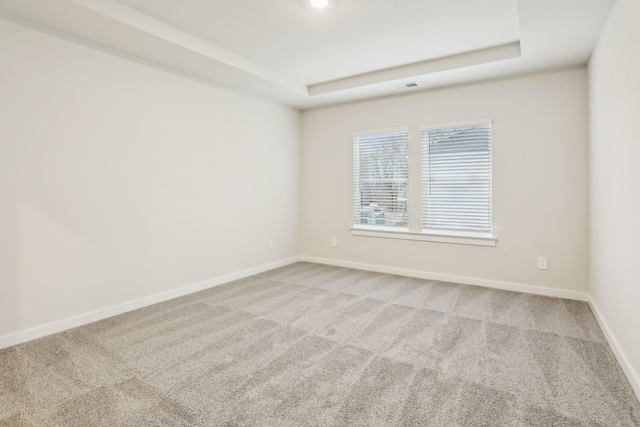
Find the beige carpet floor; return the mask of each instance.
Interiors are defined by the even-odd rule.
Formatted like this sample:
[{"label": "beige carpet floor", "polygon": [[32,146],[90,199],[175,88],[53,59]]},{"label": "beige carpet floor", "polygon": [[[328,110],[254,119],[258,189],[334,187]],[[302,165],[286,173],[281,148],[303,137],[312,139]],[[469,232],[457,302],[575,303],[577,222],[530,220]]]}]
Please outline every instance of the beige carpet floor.
[{"label": "beige carpet floor", "polygon": [[631,426],[640,424],[640,405],[586,303],[567,300],[304,263],[299,263],[0,351],[0,426]]}]

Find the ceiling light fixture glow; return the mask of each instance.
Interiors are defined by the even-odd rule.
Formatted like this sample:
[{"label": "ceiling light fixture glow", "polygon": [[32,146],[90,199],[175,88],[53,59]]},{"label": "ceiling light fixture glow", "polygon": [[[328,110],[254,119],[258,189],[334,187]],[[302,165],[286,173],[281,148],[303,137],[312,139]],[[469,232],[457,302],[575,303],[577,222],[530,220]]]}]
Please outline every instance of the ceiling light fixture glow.
[{"label": "ceiling light fixture glow", "polygon": [[315,7],[316,8],[324,8],[328,6],[328,0],[311,0],[310,2],[311,6]]}]

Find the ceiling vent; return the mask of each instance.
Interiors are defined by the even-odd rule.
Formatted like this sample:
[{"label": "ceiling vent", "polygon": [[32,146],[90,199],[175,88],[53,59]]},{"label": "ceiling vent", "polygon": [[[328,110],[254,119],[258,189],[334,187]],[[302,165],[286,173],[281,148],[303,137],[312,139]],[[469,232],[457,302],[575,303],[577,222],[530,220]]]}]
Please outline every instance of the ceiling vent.
[{"label": "ceiling vent", "polygon": [[392,87],[397,90],[408,89],[419,87],[417,86],[419,85],[415,82],[406,82],[408,83],[393,84]]}]

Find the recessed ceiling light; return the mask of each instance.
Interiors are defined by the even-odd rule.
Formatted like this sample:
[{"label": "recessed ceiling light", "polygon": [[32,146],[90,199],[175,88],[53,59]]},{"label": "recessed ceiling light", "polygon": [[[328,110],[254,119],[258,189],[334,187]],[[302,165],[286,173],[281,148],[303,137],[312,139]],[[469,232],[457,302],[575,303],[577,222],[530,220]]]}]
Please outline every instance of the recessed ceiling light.
[{"label": "recessed ceiling light", "polygon": [[328,0],[310,0],[311,7],[312,6],[316,8],[324,8],[328,6]]}]

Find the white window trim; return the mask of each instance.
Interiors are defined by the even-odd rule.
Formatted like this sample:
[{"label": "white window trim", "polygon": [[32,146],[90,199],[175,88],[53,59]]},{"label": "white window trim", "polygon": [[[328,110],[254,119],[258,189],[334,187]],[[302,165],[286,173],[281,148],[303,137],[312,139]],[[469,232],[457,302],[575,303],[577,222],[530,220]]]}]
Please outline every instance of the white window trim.
[{"label": "white window trim", "polygon": [[493,236],[484,236],[478,235],[474,236],[470,234],[440,233],[421,233],[411,232],[406,229],[398,229],[375,227],[367,228],[366,226],[350,227],[350,235],[357,236],[383,238],[446,243],[481,246],[495,247],[497,243],[497,238]]},{"label": "white window trim", "polygon": [[[412,135],[410,126],[397,126],[399,127],[394,127],[379,129],[357,132],[352,132],[352,141],[356,138],[383,134],[398,133],[405,132],[408,134],[409,150],[411,149],[411,141]],[[384,229],[388,228],[390,230],[405,230],[405,227],[381,226],[374,226],[378,229]],[[409,170],[408,183],[410,189],[411,187],[411,168],[409,163]],[[352,199],[351,217],[354,218],[355,214],[354,204]],[[354,151],[352,150],[351,164],[353,165],[355,161]],[[411,197],[409,197],[409,207],[411,203]],[[411,219],[411,214],[409,214],[409,222]],[[354,228],[355,227],[360,225],[353,224]],[[354,184],[356,184],[355,177],[354,178]]]},{"label": "white window trim", "polygon": [[402,127],[387,128],[367,131],[359,132],[352,132],[352,138],[382,134],[401,132],[410,132],[410,126],[400,126]]},{"label": "white window trim", "polygon": [[[467,233],[450,231],[444,231],[440,232],[436,231],[413,231],[408,228],[402,228],[378,226],[354,225],[350,229],[350,235],[357,236],[383,238],[406,240],[433,242],[468,245],[491,247],[496,247],[498,239],[494,233],[496,225],[492,224],[492,235],[475,234],[471,232]],[[420,135],[424,130],[430,130],[461,126],[486,125],[493,125],[493,119],[477,119],[473,120],[460,121],[417,126]],[[358,132],[352,132],[352,138],[377,134],[381,133],[406,132],[410,132],[410,151],[413,138],[412,131],[412,126],[402,126],[398,127]],[[420,198],[420,210],[412,209],[409,219],[417,212],[421,214],[422,201]],[[421,141],[421,137],[415,140]],[[492,190],[492,200],[494,194]]]},{"label": "white window trim", "polygon": [[444,129],[452,127],[461,127],[483,125],[493,125],[493,119],[475,119],[477,120],[462,121],[443,123],[427,125],[423,125],[419,126],[419,131],[440,129]]},{"label": "white window trim", "polygon": [[[491,235],[481,234],[476,234],[472,232],[454,231],[423,230],[417,234],[431,237],[426,241],[436,241],[440,242],[444,238],[455,240],[447,243],[456,243],[496,247],[497,239],[494,234],[495,225],[492,217],[491,230]],[[453,127],[460,127],[486,125],[493,126],[493,119],[487,118],[485,119],[480,119],[461,121],[422,125],[418,127],[420,135],[424,131],[452,128]],[[491,166],[491,205],[493,210],[494,185],[493,174],[493,166]],[[493,136],[491,139],[491,163],[493,163]],[[420,174],[424,173],[421,164]],[[421,209],[424,201],[421,196]],[[476,241],[480,243],[472,243]]]}]

